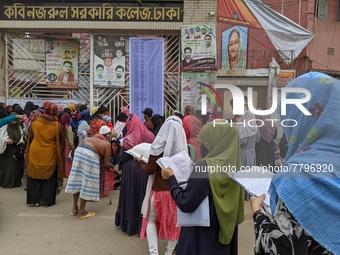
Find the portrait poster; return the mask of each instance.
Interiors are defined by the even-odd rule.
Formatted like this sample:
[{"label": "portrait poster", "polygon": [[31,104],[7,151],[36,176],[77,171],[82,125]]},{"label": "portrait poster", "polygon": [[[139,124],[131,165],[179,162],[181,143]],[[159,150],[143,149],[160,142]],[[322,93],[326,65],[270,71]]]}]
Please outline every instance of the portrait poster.
[{"label": "portrait poster", "polygon": [[125,57],[126,53],[125,48],[125,36],[115,36],[99,35],[95,35],[94,38],[94,86],[99,87],[103,87],[120,88],[125,86]]},{"label": "portrait poster", "polygon": [[78,40],[46,40],[46,59],[47,81],[47,88],[59,88],[74,89],[78,89]]},{"label": "portrait poster", "polygon": [[181,50],[182,70],[186,71],[189,70],[208,70],[215,69],[216,65],[216,29],[215,24],[205,24],[203,25],[190,25],[182,26],[181,31],[181,42],[182,48]]},{"label": "portrait poster", "polygon": [[229,70],[232,69],[247,69],[247,55],[248,33],[248,27],[240,26],[234,26],[222,32],[222,52],[221,69]]},{"label": "portrait poster", "polygon": [[213,109],[218,103],[216,99],[216,95],[214,91],[215,91],[213,87],[216,83],[217,79],[217,74],[214,70],[213,72],[184,72],[182,75],[182,109],[189,105],[194,107],[195,111],[197,110],[201,110],[202,106],[202,94],[207,94],[206,99],[206,109],[211,108]]}]

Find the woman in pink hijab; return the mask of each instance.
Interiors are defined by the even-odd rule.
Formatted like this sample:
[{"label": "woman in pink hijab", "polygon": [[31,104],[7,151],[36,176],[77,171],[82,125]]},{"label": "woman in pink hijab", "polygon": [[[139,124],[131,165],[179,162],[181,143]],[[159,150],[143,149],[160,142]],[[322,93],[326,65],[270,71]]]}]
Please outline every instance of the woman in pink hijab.
[{"label": "woman in pink hijab", "polygon": [[[191,159],[195,162],[197,162],[201,160],[201,156],[200,143],[198,137],[198,135],[203,125],[202,126],[202,122],[200,119],[193,115],[186,115],[183,119],[183,127],[185,131],[189,152]],[[195,157],[194,158],[192,154],[193,152],[195,153]],[[191,149],[191,145],[194,149],[194,151],[192,150]]]}]

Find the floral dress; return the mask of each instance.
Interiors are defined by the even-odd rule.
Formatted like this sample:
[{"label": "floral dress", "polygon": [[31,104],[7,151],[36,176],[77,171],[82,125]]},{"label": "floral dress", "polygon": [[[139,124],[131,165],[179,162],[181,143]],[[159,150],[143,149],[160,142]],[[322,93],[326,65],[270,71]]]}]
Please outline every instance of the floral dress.
[{"label": "floral dress", "polygon": [[294,218],[285,206],[281,200],[279,200],[276,209],[274,217],[274,223],[271,222],[268,216],[262,215],[258,216],[255,222],[255,234],[256,240],[254,249],[255,255],[320,255],[324,254],[329,255],[333,254],[327,250],[315,241],[302,227]]}]

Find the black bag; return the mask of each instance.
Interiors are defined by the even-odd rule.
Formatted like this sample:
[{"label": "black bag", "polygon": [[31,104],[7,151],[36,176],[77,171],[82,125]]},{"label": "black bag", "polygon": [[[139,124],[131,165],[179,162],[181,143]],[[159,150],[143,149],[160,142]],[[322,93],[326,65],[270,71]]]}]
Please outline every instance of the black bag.
[{"label": "black bag", "polygon": [[22,160],[24,159],[25,147],[23,143],[19,143],[21,144],[17,144],[13,151],[13,158],[17,161]]}]

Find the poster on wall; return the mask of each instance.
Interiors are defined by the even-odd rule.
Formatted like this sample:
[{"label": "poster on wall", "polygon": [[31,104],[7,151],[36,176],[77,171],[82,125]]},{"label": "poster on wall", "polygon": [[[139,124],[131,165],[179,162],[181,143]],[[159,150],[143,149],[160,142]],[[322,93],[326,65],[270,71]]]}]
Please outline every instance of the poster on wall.
[{"label": "poster on wall", "polygon": [[125,86],[125,54],[126,56],[125,47],[125,36],[117,36],[95,35],[94,38],[94,85],[98,87],[105,87],[120,88]]},{"label": "poster on wall", "polygon": [[217,72],[184,72],[182,75],[182,109],[189,105],[194,107],[195,111],[201,110],[202,106],[202,94],[207,94],[206,101],[206,109],[211,108],[213,109],[218,103],[216,96],[215,90],[212,86],[216,84],[217,78]]},{"label": "poster on wall", "polygon": [[47,84],[47,88],[59,88],[74,89],[78,89],[78,40],[46,40],[46,58]]},{"label": "poster on wall", "polygon": [[216,31],[215,24],[206,24],[202,25],[192,25],[182,26],[181,31],[181,43],[182,47],[181,51],[182,57],[182,70],[186,71],[189,70],[208,70],[215,69],[216,63]]},{"label": "poster on wall", "polygon": [[240,26],[234,26],[222,32],[222,52],[221,69],[229,70],[234,69],[246,69],[247,65],[247,54],[248,32],[248,27]]}]

